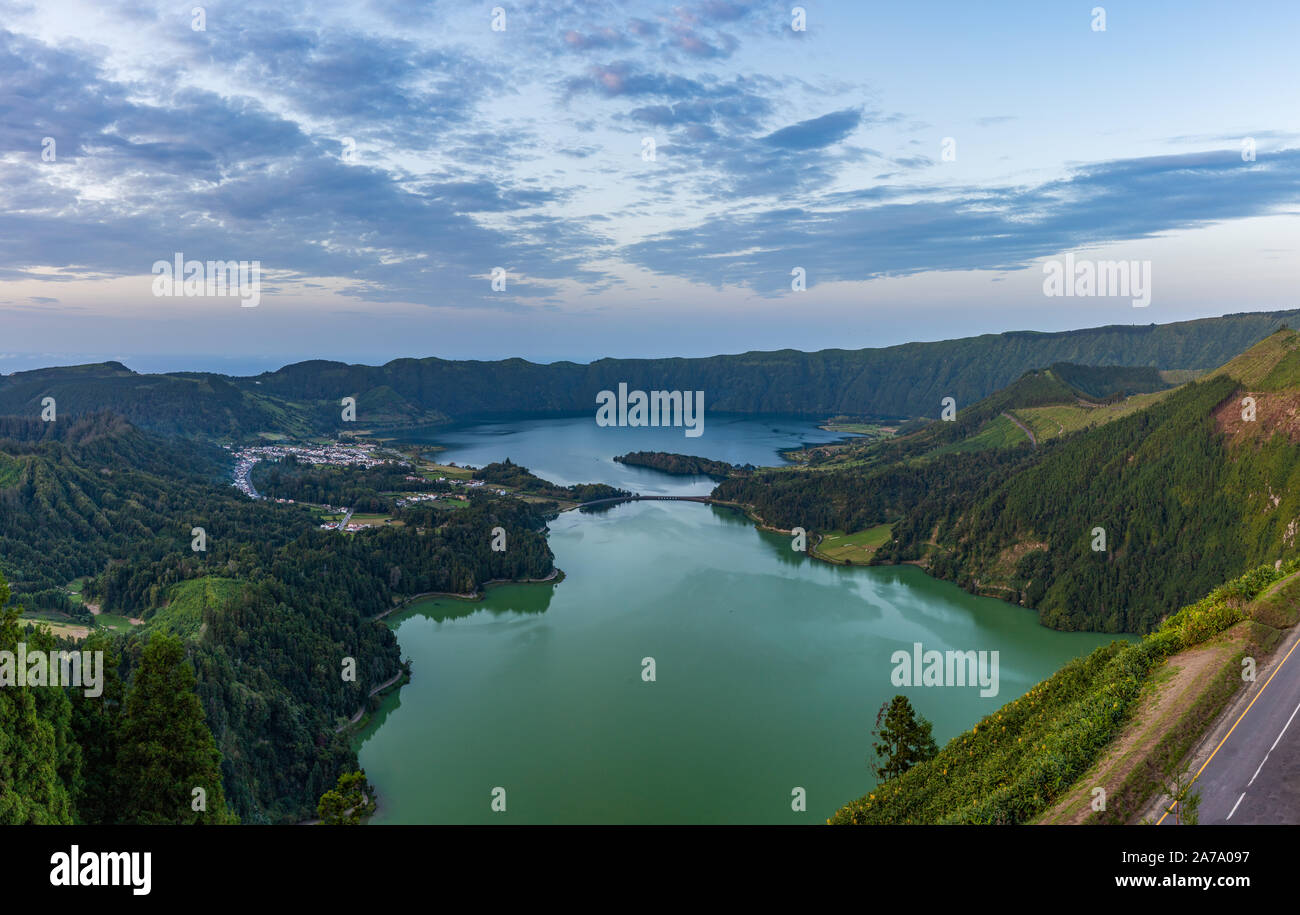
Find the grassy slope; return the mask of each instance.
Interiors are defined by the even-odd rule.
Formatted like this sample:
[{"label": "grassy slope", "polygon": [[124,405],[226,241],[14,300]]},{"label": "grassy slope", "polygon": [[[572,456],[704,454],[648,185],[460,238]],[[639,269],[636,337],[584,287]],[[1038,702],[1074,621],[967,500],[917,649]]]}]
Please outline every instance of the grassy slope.
[{"label": "grassy slope", "polygon": [[[1300,568],[1300,558],[1279,569],[1265,565],[1219,588],[1195,604],[1185,607],[1139,643],[1114,642],[1076,660],[950,741],[938,755],[844,806],[828,822],[840,824],[1029,823],[1068,795],[1074,783],[1092,767],[1123,730],[1142,697],[1148,695],[1161,664],[1172,656],[1205,643],[1247,618],[1241,607],[1263,594],[1262,604],[1294,606],[1299,595],[1289,592],[1269,598],[1266,590]],[[1189,742],[1212,718],[1212,702],[1199,706],[1194,724],[1177,731],[1178,740]],[[1112,815],[1130,807],[1111,800]],[[1177,756],[1177,741],[1165,745],[1165,752]],[[1141,793],[1139,784],[1131,790],[1134,797]]]},{"label": "grassy slope", "polygon": [[[1294,573],[1278,581],[1243,607],[1244,620],[1190,648],[1173,655],[1155,669],[1130,720],[1099,761],[1037,822],[1050,823],[1132,823],[1150,800],[1162,794],[1164,774],[1183,759],[1237,693],[1246,687],[1241,676],[1241,658],[1248,656],[1259,659],[1271,652],[1284,636],[1283,631],[1300,621],[1300,573]],[[1100,786],[1106,791],[1107,803],[1104,810],[1093,810],[1093,788]]]},{"label": "grassy slope", "polygon": [[218,610],[236,597],[245,585],[239,580],[210,576],[180,582],[172,586],[167,604],[153,612],[145,622],[149,626],[178,636],[187,640],[197,639],[200,635],[205,610]]},{"label": "grassy slope", "polygon": [[816,556],[836,562],[850,563],[854,562],[865,563],[879,547],[890,539],[893,525],[883,524],[852,534],[846,534],[841,531],[828,531],[813,551]]}]

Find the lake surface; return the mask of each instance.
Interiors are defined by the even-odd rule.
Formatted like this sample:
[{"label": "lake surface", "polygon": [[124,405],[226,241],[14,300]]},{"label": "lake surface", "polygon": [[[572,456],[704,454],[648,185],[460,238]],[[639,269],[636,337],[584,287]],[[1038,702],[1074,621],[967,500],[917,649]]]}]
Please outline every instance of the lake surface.
[{"label": "lake surface", "polygon": [[806,418],[784,417],[755,418],[732,415],[706,414],[702,436],[686,437],[681,427],[598,427],[593,416],[479,424],[435,431],[426,439],[447,449],[435,455],[439,461],[478,466],[508,458],[543,478],[562,485],[600,482],[648,495],[706,495],[717,484],[706,477],[676,477],[645,468],[628,467],[611,459],[633,451],[662,451],[700,456],[733,463],[766,466],[785,464],[779,451],[840,440],[846,436],[819,429],[817,423]]},{"label": "lake surface", "polygon": [[[434,598],[388,619],[413,667],[412,681],[387,702],[359,738],[360,761],[381,796],[376,823],[822,823],[836,808],[871,789],[870,734],[879,705],[901,691],[933,725],[940,744],[1112,636],[1057,632],[1038,626],[1036,613],[994,599],[974,597],[913,567],[864,568],[827,565],[791,551],[789,536],[759,531],[740,514],[718,507],[688,503],[636,502],[592,514],[566,513],[551,524],[550,543],[566,579],[558,583],[492,587],[480,603]],[[562,455],[571,452],[580,468],[609,455],[663,445],[602,445],[561,421],[516,424],[508,433],[466,430],[443,458],[477,464],[508,455],[486,450],[488,438],[509,443],[508,456],[556,482],[627,482],[566,467]],[[973,687],[894,687],[891,654],[918,641],[927,649],[999,651],[999,695],[985,698]],[[731,452],[700,450],[707,457],[776,464],[775,449],[821,431],[746,419],[729,430]],[[491,812],[492,791],[506,789],[506,812]],[[791,792],[806,789],[807,812],[791,810]],[[642,679],[644,658],[655,661],[655,681]],[[654,474],[669,489],[681,482]]]}]

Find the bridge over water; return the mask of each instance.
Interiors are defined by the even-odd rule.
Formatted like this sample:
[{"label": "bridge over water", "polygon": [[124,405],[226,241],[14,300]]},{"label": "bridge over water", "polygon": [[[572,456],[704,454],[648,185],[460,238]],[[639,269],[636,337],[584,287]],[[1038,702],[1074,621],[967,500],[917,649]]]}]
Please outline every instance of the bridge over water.
[{"label": "bridge over water", "polygon": [[614,497],[589,501],[584,503],[580,503],[577,507],[582,508],[593,506],[615,504],[634,501],[685,501],[703,503],[709,503],[713,501],[709,496],[665,496],[634,494],[626,496]]}]

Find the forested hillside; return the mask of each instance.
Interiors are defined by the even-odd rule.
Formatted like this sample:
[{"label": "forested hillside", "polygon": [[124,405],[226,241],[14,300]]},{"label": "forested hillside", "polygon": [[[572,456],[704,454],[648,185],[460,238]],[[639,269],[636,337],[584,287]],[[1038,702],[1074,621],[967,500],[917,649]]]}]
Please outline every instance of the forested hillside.
[{"label": "forested hillside", "polygon": [[1131,409],[1098,408],[1105,421],[1034,446],[1027,440],[964,452],[943,446],[979,439],[990,416],[1018,408],[1049,388],[1046,379],[1030,376],[957,418],[868,451],[861,463],[843,469],[770,473],[723,482],[714,494],[750,506],[767,521],[782,527],[853,531],[884,522],[894,522],[893,539],[874,555],[877,562],[914,561],[968,588],[1037,607],[1044,623],[1055,628],[1145,632],[1154,628],[1163,616],[1258,562],[1296,554],[1300,512],[1300,334],[1282,330],[1206,377]]},{"label": "forested hillside", "polygon": [[[711,412],[792,414],[815,416],[937,417],[943,397],[953,397],[960,409],[1003,388],[1028,371],[1066,362],[1078,366],[1130,366],[1134,390],[1152,390],[1153,370],[1206,370],[1219,365],[1300,315],[1300,310],[1236,315],[1162,325],[1104,327],[1055,333],[1015,332],[875,349],[759,352],[694,359],[603,359],[586,365],[566,362],[541,365],[518,359],[489,362],[407,358],[376,367],[323,361],[302,362],[251,378],[192,373],[136,375],[117,363],[22,372],[0,378],[0,414],[40,415],[42,397],[52,396],[65,415],[108,408],[146,429],[191,436],[248,437],[261,430],[296,435],[334,432],[343,427],[340,404],[344,397],[356,397],[356,428],[397,428],[506,415],[552,416],[593,411],[597,392],[627,383],[630,389],[703,390]],[[1093,396],[1104,396],[1078,368],[1069,382]]]},{"label": "forested hillside", "polygon": [[238,436],[249,430],[290,426],[296,421],[293,412],[239,388],[231,380],[217,374],[137,374],[118,362],[46,368],[0,377],[0,415],[40,417],[47,397],[54,399],[55,418],[108,410],[125,418],[141,428],[171,434],[185,435]]},{"label": "forested hillside", "polygon": [[[82,598],[106,612],[141,618],[145,624],[128,634],[103,635],[123,660],[122,677],[130,680],[134,661],[156,637],[177,637],[196,677],[192,684],[219,754],[225,800],[244,822],[289,822],[311,814],[320,795],[356,765],[355,753],[336,725],[365,705],[369,691],[402,671],[397,644],[388,628],[371,620],[405,596],[428,591],[473,592],[489,579],[544,578],[553,568],[542,517],[520,500],[472,498],[462,511],[398,513],[401,524],[351,535],[319,530],[316,517],[306,508],[251,500],[232,489],[210,451],[158,440],[109,413],[49,423],[27,418],[0,418],[0,572],[12,579],[16,598],[29,607],[85,612],[69,605],[65,585],[83,576]],[[52,810],[29,818],[79,816],[71,760],[64,761],[71,808],[57,802]],[[491,550],[492,528],[506,529],[510,550]],[[204,528],[205,550],[192,549],[193,528]],[[345,659],[355,659],[356,679],[343,678]],[[111,803],[85,802],[102,817]]]}]

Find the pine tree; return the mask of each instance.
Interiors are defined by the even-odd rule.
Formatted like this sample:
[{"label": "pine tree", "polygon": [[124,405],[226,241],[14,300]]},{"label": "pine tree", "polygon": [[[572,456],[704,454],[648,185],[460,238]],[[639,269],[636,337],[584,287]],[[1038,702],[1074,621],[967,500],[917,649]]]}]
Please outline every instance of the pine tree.
[{"label": "pine tree", "polygon": [[932,734],[932,723],[916,714],[908,699],[901,694],[882,704],[876,719],[876,727],[871,734],[878,739],[871,745],[879,764],[872,767],[878,777],[883,780],[899,776],[916,764],[932,758],[939,752]]},{"label": "pine tree", "polygon": [[234,818],[227,812],[221,781],[220,757],[205,719],[202,706],[195,692],[195,674],[185,655],[183,643],[176,637],[155,632],[143,650],[126,700],[117,755],[117,792],[120,822],[140,824],[225,824]]},{"label": "pine tree", "polygon": [[119,814],[116,796],[117,747],[122,716],[124,687],[119,673],[121,660],[115,639],[103,630],[95,630],[80,643],[82,651],[103,651],[103,690],[99,696],[89,697],[75,690],[71,693],[73,733],[83,757],[81,777],[76,787],[76,814],[80,823],[108,825],[115,823]]}]

